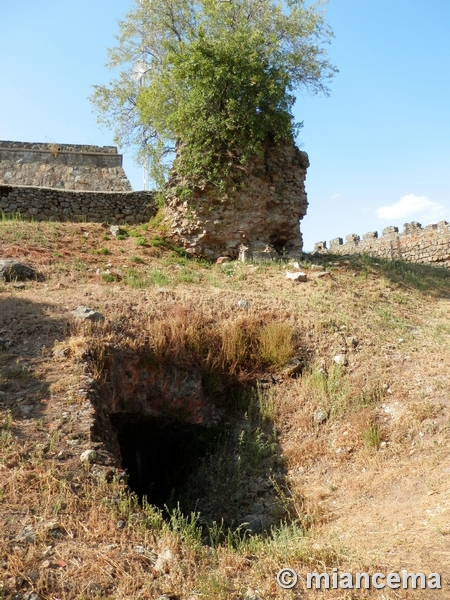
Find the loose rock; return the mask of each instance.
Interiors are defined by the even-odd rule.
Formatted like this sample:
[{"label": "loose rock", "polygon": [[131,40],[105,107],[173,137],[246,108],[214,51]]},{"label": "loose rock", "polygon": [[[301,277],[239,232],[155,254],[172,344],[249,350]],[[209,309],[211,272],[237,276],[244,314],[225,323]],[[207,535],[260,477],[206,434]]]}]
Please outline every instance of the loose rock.
[{"label": "loose rock", "polygon": [[174,558],[173,552],[170,548],[166,548],[159,554],[154,565],[154,569],[157,571],[166,571],[169,564]]},{"label": "loose rock", "polygon": [[83,320],[89,320],[93,322],[96,322],[104,320],[103,315],[99,312],[91,308],[84,306],[80,306],[72,312],[72,315],[78,319]]},{"label": "loose rock", "polygon": [[88,449],[83,452],[80,456],[80,461],[83,463],[90,463],[94,461],[96,457],[96,451],[92,449]]},{"label": "loose rock", "polygon": [[334,357],[333,359],[334,363],[335,363],[342,366],[346,366],[347,364],[347,359],[345,355],[343,354],[339,354],[335,356]]},{"label": "loose rock", "polygon": [[18,542],[24,542],[30,544],[34,543],[35,541],[35,533],[34,529],[31,525],[27,525],[29,526],[24,527],[22,533],[18,535],[16,539],[17,539]]},{"label": "loose rock", "polygon": [[301,373],[302,370],[304,366],[304,364],[302,360],[298,358],[294,358],[287,364],[284,370],[284,374],[290,377],[292,377],[297,374]]},{"label": "loose rock", "polygon": [[8,282],[15,281],[23,281],[28,279],[32,279],[36,278],[36,271],[32,268],[14,260],[5,259],[7,260],[0,260],[0,281],[4,281]]},{"label": "loose rock", "polygon": [[248,301],[240,299],[237,303],[238,308],[244,309],[248,309],[250,307],[250,303]]},{"label": "loose rock", "polygon": [[325,411],[321,410],[315,410],[313,414],[313,420],[314,424],[318,425],[322,424],[326,422],[328,418],[328,414]]},{"label": "loose rock", "polygon": [[291,272],[287,271],[286,274],[286,278],[291,280],[297,282],[307,281],[307,277],[306,273],[302,272]]},{"label": "loose rock", "polygon": [[122,229],[118,226],[113,225],[111,226],[110,227],[110,231],[113,236],[116,237],[119,235],[124,235],[126,234],[125,230]]}]

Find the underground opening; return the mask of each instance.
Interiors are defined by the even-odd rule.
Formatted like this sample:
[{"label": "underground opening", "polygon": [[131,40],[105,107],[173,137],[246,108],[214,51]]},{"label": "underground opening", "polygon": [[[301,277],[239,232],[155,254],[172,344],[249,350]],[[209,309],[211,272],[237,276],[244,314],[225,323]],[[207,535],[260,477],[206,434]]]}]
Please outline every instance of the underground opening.
[{"label": "underground opening", "polygon": [[117,434],[121,454],[122,466],[127,471],[129,487],[142,499],[145,495],[148,502],[162,509],[175,507],[179,503],[186,504],[187,486],[194,477],[200,461],[211,450],[216,431],[200,425],[170,421],[162,418],[146,417],[139,414],[120,413],[111,415],[111,422]]},{"label": "underground opening", "polygon": [[130,413],[122,412],[109,415],[110,421],[116,435],[120,451],[121,464],[127,475],[129,488],[138,495],[141,501],[145,497],[147,502],[161,509],[167,518],[178,506],[184,515],[199,514],[201,522],[206,528],[215,522],[226,528],[240,527],[250,533],[262,533],[288,517],[285,499],[279,495],[285,477],[273,429],[264,427],[258,417],[247,412],[225,419],[218,425],[208,426],[146,416],[141,413]]},{"label": "underground opening", "polygon": [[[270,408],[274,401],[270,389],[250,385],[251,360],[259,356],[259,368],[270,362],[271,352],[262,353],[275,332],[291,336],[291,330],[286,327],[262,327],[245,319],[221,332],[223,348],[214,346],[215,336],[210,341],[212,348],[206,357],[217,357],[205,366],[205,343],[200,345],[198,364],[181,353],[178,361],[156,359],[153,345],[139,350],[107,347],[106,352],[94,356],[101,368],[94,434],[104,444],[126,472],[129,488],[142,500],[161,509],[167,518],[179,507],[184,515],[199,514],[202,522],[208,525],[216,523],[232,528],[241,527],[253,533],[261,533],[289,518],[289,498],[284,494],[286,473]],[[233,347],[245,348],[244,359],[239,353],[240,371],[236,371],[236,358]],[[199,347],[194,336],[187,348],[191,353]],[[202,341],[207,335],[199,324]],[[180,353],[180,342],[177,337],[176,351]],[[171,345],[167,352],[175,352]],[[223,362],[216,363],[221,355]]]}]

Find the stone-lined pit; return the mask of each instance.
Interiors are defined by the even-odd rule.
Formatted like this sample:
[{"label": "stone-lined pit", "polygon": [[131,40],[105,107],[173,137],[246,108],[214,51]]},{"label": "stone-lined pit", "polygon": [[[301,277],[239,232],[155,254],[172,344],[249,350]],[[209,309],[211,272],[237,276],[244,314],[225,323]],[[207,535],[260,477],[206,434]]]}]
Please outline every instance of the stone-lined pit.
[{"label": "stone-lined pit", "polygon": [[[92,440],[107,449],[113,463],[125,470],[129,487],[142,499],[145,495],[148,502],[162,509],[175,509],[179,503],[182,513],[200,512],[204,522],[215,522],[234,527],[246,523],[245,528],[254,533],[261,533],[287,517],[276,492],[283,484],[284,476],[272,425],[262,423],[254,407],[250,418],[244,401],[240,410],[235,396],[227,408],[226,393],[216,391],[212,394],[205,390],[200,373],[173,363],[152,364],[133,351],[115,348],[105,357],[102,379],[98,381],[95,405],[96,413],[91,432]],[[231,393],[250,399],[251,393],[235,389]]]}]

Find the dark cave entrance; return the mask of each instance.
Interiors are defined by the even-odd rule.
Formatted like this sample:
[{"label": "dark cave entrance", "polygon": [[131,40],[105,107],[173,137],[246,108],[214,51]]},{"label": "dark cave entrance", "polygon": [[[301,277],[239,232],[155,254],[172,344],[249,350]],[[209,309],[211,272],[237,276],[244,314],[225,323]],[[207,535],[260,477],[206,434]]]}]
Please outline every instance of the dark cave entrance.
[{"label": "dark cave entrance", "polygon": [[190,479],[195,473],[202,458],[211,452],[216,436],[214,430],[204,426],[172,421],[130,413],[116,413],[111,416],[111,423],[116,431],[121,452],[122,464],[128,475],[128,485],[141,499],[146,496],[148,502],[162,509],[166,506],[170,509],[176,506],[183,498]]}]

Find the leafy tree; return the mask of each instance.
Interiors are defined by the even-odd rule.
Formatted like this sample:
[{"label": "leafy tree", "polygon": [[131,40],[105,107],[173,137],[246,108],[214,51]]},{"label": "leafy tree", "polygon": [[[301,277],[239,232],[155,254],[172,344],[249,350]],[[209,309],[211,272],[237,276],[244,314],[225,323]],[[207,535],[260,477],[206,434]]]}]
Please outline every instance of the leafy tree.
[{"label": "leafy tree", "polygon": [[115,129],[115,141],[120,145],[137,146],[139,161],[149,164],[151,177],[162,185],[173,151],[182,146],[175,169],[193,182],[223,186],[243,169],[251,156],[263,152],[266,142],[277,144],[294,140],[301,125],[294,122],[292,108],[295,101],[294,91],[329,92],[326,83],[337,71],[327,60],[325,46],[333,36],[319,7],[327,0],[308,6],[300,0],[140,0],[120,25],[117,48],[109,50],[109,68],[122,67],[120,75],[107,86],[97,86],[91,99],[98,112],[99,121]]}]

